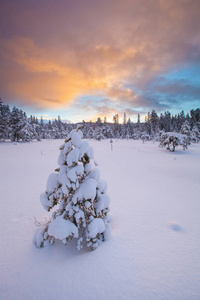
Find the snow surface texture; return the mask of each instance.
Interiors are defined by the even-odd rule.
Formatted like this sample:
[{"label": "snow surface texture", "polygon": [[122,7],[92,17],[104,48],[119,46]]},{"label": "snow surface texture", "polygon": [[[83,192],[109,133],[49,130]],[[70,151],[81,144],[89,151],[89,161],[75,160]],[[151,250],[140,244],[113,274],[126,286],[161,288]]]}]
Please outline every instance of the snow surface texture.
[{"label": "snow surface texture", "polygon": [[100,172],[98,168],[93,169],[90,162],[93,158],[93,149],[88,142],[82,141],[82,132],[78,129],[72,130],[68,137],[65,139],[65,143],[60,146],[60,154],[58,160],[59,167],[54,171],[58,172],[50,174],[47,181],[46,190],[40,197],[41,202],[46,211],[50,211],[53,207],[55,208],[49,221],[44,224],[42,230],[38,230],[34,236],[34,242],[37,247],[44,247],[48,242],[52,245],[56,239],[61,240],[65,245],[74,238],[79,238],[77,242],[77,249],[80,250],[85,244],[94,251],[101,243],[107,239],[111,229],[108,218],[110,199],[106,192],[106,183],[102,189],[102,184],[100,180]]},{"label": "snow surface texture", "polygon": [[[39,220],[48,215],[42,208],[38,198],[40,194],[46,188],[46,180],[54,168],[59,152],[60,140],[45,141],[22,144],[4,143],[0,144],[0,182],[1,200],[0,204],[1,214],[0,223],[1,227],[0,236],[0,299],[9,300],[33,300],[37,299],[60,300],[68,299],[79,300],[100,300],[104,299],[127,300],[200,300],[200,220],[199,216],[200,208],[200,187],[199,183],[200,173],[200,144],[191,144],[187,151],[183,151],[181,146],[177,147],[175,152],[170,152],[158,147],[158,143],[135,141],[119,141],[113,140],[113,151],[111,151],[109,141],[89,141],[95,152],[95,158],[98,162],[102,177],[108,181],[108,191],[111,198],[112,233],[107,242],[103,243],[96,251],[90,252],[87,247],[77,251],[73,240],[65,248],[59,240],[54,244],[38,250],[32,242],[32,237],[35,230],[34,215]],[[105,183],[101,180],[100,187],[104,188]]]}]

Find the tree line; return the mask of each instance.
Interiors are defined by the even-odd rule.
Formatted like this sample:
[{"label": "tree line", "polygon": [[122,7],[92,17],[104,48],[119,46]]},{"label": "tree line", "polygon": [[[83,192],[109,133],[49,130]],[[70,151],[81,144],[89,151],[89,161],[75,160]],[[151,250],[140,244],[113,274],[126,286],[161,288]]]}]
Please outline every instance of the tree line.
[{"label": "tree line", "polygon": [[[200,108],[190,110],[190,114],[185,114],[183,110],[178,115],[173,115],[168,111],[161,113],[159,117],[155,110],[150,111],[145,118],[145,122],[140,122],[140,115],[138,114],[137,122],[133,123],[129,118],[128,120],[125,112],[124,114],[123,123],[119,124],[119,114],[113,116],[113,123],[107,122],[105,117],[103,121],[99,117],[96,122],[87,122],[83,121],[80,123],[82,126],[83,137],[87,139],[95,139],[100,140],[108,138],[129,139],[141,139],[145,140],[152,139],[156,139],[159,135],[159,131],[168,132],[175,132],[190,135],[194,141],[199,141],[200,123]],[[67,123],[63,122],[60,117],[52,121],[44,121],[42,116],[40,120],[34,116],[27,117],[26,113],[14,106],[11,110],[10,105],[5,105],[0,99],[0,141],[9,140],[13,142],[20,142],[18,141],[28,142],[33,140],[50,139],[62,139],[66,137],[72,129],[76,128],[77,124]]]}]

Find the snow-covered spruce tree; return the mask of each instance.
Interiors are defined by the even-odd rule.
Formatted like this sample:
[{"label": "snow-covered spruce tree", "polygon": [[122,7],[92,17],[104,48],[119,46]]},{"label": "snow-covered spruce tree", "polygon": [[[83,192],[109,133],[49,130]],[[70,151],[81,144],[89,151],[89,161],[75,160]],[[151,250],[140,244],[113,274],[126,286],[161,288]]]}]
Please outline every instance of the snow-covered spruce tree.
[{"label": "snow-covered spruce tree", "polygon": [[44,208],[49,212],[55,205],[57,209],[53,212],[50,220],[43,227],[38,229],[35,234],[34,239],[35,244],[39,247],[44,246],[48,241],[51,245],[57,239],[61,240],[65,246],[73,238],[77,238],[77,247],[79,251],[85,244],[93,250],[97,248],[101,242],[107,239],[111,231],[111,227],[108,221],[108,216],[110,199],[106,193],[107,185],[106,181],[100,179],[100,171],[96,168],[92,169],[91,159],[93,159],[93,149],[88,142],[82,140],[82,132],[78,129],[73,129],[66,139],[64,144],[60,147],[60,154],[58,160],[59,168],[48,177],[46,191],[45,193],[41,194],[40,200]]}]

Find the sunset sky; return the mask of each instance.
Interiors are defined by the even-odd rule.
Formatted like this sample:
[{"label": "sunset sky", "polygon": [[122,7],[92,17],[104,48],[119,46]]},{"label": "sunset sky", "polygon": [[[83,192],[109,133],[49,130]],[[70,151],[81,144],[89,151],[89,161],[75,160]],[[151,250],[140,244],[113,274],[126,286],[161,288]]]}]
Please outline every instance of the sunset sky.
[{"label": "sunset sky", "polygon": [[55,118],[60,115],[61,119],[76,122],[84,120],[96,120],[98,116],[102,117],[106,116],[111,121],[113,115],[117,113],[122,117],[124,112],[135,122],[138,112],[143,116],[153,109],[159,113],[169,110],[172,114],[200,107],[200,0],[56,0],[1,0],[0,5],[0,96],[4,103],[21,108],[29,115],[42,116],[46,118]]}]

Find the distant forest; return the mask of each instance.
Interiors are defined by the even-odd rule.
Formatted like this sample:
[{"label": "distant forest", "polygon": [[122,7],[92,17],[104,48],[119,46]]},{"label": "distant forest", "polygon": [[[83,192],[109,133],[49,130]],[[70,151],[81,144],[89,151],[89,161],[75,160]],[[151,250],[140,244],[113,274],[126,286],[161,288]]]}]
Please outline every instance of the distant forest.
[{"label": "distant forest", "polygon": [[[140,116],[138,113],[138,118],[136,124],[126,117],[126,113],[124,113],[123,123],[119,124],[119,115],[113,116],[113,123],[106,122],[106,116],[103,121],[99,117],[96,122],[81,122],[82,127],[83,137],[87,139],[96,139],[98,140],[115,138],[120,139],[141,139],[146,140],[158,138],[160,131],[169,132],[174,132],[186,134],[190,134],[199,136],[200,128],[200,108],[190,110],[190,114],[185,114],[183,110],[178,115],[173,115],[168,111],[161,113],[159,117],[155,110],[148,112],[145,122],[140,122]],[[60,117],[52,121],[44,122],[43,117],[39,120],[33,116],[27,117],[26,113],[16,107],[11,108],[0,100],[0,141],[4,141],[9,140],[13,142],[17,142],[21,141],[25,142],[29,142],[35,139],[37,140],[46,139],[62,139],[66,137],[72,129],[76,128],[77,124],[68,124],[62,121]]]}]

